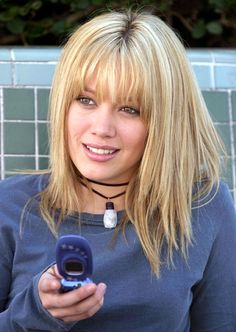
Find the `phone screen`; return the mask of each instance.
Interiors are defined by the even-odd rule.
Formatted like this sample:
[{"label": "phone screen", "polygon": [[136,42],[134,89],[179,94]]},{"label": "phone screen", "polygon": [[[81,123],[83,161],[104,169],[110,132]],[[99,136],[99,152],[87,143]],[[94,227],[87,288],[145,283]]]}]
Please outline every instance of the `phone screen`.
[{"label": "phone screen", "polygon": [[82,274],[84,271],[83,264],[81,262],[73,260],[69,261],[66,261],[65,266],[65,270],[67,274],[71,275],[75,275]]}]

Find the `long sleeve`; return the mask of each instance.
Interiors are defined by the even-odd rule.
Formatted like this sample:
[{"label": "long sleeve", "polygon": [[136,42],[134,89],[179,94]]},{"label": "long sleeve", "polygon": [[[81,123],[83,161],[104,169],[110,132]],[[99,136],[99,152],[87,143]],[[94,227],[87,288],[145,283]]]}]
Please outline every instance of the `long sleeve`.
[{"label": "long sleeve", "polygon": [[40,275],[34,278],[27,288],[26,288],[16,295],[11,303],[7,309],[0,313],[0,331],[14,332],[33,331],[53,331],[62,332],[70,331],[74,324],[67,324],[62,321],[58,319],[54,319],[42,306],[39,299],[37,289],[38,280]]},{"label": "long sleeve", "polygon": [[[2,183],[0,190],[0,294],[0,331],[8,332],[39,331],[69,331],[74,324],[66,324],[62,321],[51,316],[48,311],[44,309],[41,303],[38,292],[38,281],[44,269],[55,259],[54,254],[55,239],[52,237],[45,224],[36,213],[32,211],[23,227],[21,233],[21,216],[23,208],[28,200],[34,193],[27,194],[27,190],[36,186],[22,187],[15,185],[13,180],[10,179],[6,182]],[[12,181],[12,186],[4,188],[5,184]]]},{"label": "long sleeve", "polygon": [[[0,286],[0,331],[14,332],[33,331],[69,331],[74,324],[66,324],[62,321],[54,318],[43,308],[38,293],[38,281],[42,273],[40,273],[33,278],[29,270],[28,277],[25,272],[23,276],[21,276],[22,280],[17,287],[17,290],[14,289],[14,278],[12,278],[12,270],[14,270],[12,263],[14,260],[15,253],[14,248],[16,245],[11,235],[13,235],[9,227],[1,227],[0,234],[0,277],[1,281]],[[26,282],[23,281],[25,278]]]},{"label": "long sleeve", "polygon": [[10,263],[6,258],[6,250],[2,248],[1,243],[0,245],[1,250],[0,259],[0,312],[4,310],[5,307],[8,299],[8,294],[10,289],[11,279],[11,267]]},{"label": "long sleeve", "polygon": [[208,261],[204,272],[203,279],[194,288],[193,294],[194,294],[191,310],[191,332],[211,331],[220,332],[232,332],[236,331],[236,215],[231,196],[228,190],[224,190],[224,195],[221,196],[222,200],[217,203],[213,212],[208,217],[208,222],[212,222],[212,224],[216,225],[215,236]]}]

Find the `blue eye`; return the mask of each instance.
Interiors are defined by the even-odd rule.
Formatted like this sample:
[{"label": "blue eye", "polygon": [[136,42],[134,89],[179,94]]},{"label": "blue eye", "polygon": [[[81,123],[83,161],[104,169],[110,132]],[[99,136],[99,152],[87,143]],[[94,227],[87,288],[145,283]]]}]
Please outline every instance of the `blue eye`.
[{"label": "blue eye", "polygon": [[122,111],[131,115],[138,115],[136,116],[140,115],[140,111],[138,109],[131,107],[127,106],[125,106],[121,108],[121,112]]},{"label": "blue eye", "polygon": [[95,105],[95,103],[91,98],[87,97],[80,96],[75,99],[81,103],[81,104],[86,105]]}]

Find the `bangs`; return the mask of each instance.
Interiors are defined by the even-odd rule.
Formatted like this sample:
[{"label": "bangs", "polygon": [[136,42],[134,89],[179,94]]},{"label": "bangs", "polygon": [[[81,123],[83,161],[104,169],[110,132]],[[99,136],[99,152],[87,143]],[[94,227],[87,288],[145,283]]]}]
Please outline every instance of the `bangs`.
[{"label": "bangs", "polygon": [[149,81],[145,79],[147,72],[145,73],[144,67],[142,63],[124,47],[118,47],[115,49],[110,50],[109,48],[101,50],[94,47],[94,49],[90,49],[79,61],[79,73],[77,69],[77,75],[75,87],[77,95],[85,91],[88,86],[95,81],[96,91],[96,97],[99,102],[101,102],[109,97],[114,105],[119,104],[131,104],[139,108],[141,116],[145,118],[144,110],[148,109],[147,100],[151,101],[149,87],[144,83]]}]

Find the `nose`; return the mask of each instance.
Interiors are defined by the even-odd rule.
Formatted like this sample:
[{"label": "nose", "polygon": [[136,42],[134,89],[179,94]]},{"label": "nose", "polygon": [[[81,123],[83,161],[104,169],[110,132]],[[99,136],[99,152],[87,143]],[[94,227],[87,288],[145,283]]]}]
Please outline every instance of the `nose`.
[{"label": "nose", "polygon": [[109,137],[113,137],[116,135],[116,131],[115,118],[112,107],[111,105],[102,104],[97,110],[95,114],[94,115],[93,122],[91,130],[92,134],[95,135],[99,136],[103,138]]}]

